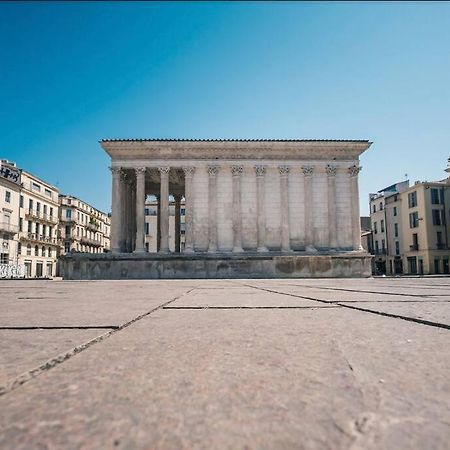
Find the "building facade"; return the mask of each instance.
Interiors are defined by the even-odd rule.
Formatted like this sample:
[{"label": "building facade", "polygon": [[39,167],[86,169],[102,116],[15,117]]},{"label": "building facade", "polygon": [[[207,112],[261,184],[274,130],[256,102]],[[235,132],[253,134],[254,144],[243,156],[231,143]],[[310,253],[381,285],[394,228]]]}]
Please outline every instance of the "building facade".
[{"label": "building facade", "polygon": [[67,195],[59,195],[59,201],[60,205],[59,212],[59,235],[62,241],[61,254],[72,252],[101,253],[110,251],[110,217],[105,213],[95,208],[83,201],[73,196]]},{"label": "building facade", "polygon": [[22,170],[21,177],[21,185],[18,214],[19,218],[19,234],[18,257],[19,264],[25,266],[25,277],[51,277],[56,275],[56,263],[62,241],[58,237],[58,213],[59,203],[58,198],[59,192],[57,188],[29,173]]},{"label": "building facade", "polygon": [[12,266],[18,264],[19,230],[19,217],[18,213],[19,209],[21,184],[21,171],[17,168],[15,164],[6,160],[0,160],[0,167],[0,265],[5,266]]},{"label": "building facade", "polygon": [[[66,277],[73,277],[138,277],[225,277],[246,275],[259,276],[365,276],[370,269],[370,259],[361,247],[358,188],[359,156],[372,144],[368,141],[270,140],[151,140],[102,140],[101,145],[111,158],[112,184],[111,258],[67,258]],[[145,229],[145,199],[150,195],[157,197],[157,217],[159,234],[156,246],[146,248]],[[170,247],[170,195],[175,199],[174,229],[175,244],[173,253]],[[181,200],[184,196],[185,202],[184,249],[181,244]],[[183,255],[190,256],[177,260],[169,255]]]},{"label": "building facade", "polygon": [[370,205],[375,261],[375,273],[392,275],[409,274],[449,274],[450,244],[450,177],[443,180],[434,182],[416,182],[411,187],[408,181],[397,183],[376,193],[370,195]]}]

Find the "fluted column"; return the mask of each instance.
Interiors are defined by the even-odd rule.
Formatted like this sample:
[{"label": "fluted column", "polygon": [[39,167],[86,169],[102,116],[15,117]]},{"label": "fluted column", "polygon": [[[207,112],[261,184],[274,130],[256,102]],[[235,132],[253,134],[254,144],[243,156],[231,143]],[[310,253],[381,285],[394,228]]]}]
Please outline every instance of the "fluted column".
[{"label": "fluted column", "polygon": [[217,198],[217,175],[219,171],[219,166],[208,166],[209,180],[208,204],[209,214],[209,239],[208,252],[217,252],[218,248],[217,216],[218,215]]},{"label": "fluted column", "polygon": [[158,253],[160,249],[161,239],[161,224],[160,226],[161,220],[161,206],[160,195],[156,195],[157,203],[157,226],[156,245],[156,250]]},{"label": "fluted column", "polygon": [[175,205],[175,252],[180,253],[181,249],[180,232],[181,234],[181,198],[182,198],[181,194],[176,194],[174,195]]},{"label": "fluted column", "polygon": [[336,180],[337,166],[327,165],[325,170],[327,175],[327,195],[328,217],[328,228],[329,232],[328,243],[329,248],[334,249],[337,247],[337,225],[336,202]]},{"label": "fluted column", "polygon": [[185,244],[184,253],[194,253],[194,231],[193,208],[193,178],[195,170],[195,167],[184,167],[183,169],[185,176]]},{"label": "fluted column", "polygon": [[348,170],[350,178],[351,203],[352,233],[352,246],[354,250],[359,251],[363,250],[361,243],[360,215],[359,209],[358,174],[362,168],[356,165],[352,165]]},{"label": "fluted column", "polygon": [[264,252],[268,251],[266,244],[266,225],[265,202],[265,179],[266,167],[260,165],[255,167],[257,190],[257,252]]},{"label": "fluted column", "polygon": [[289,216],[289,194],[288,179],[290,168],[287,166],[279,166],[278,168],[280,176],[280,197],[281,219],[281,252],[287,252],[291,250],[290,245],[290,239]]},{"label": "fluted column", "polygon": [[136,182],[135,178],[130,180],[130,251],[131,252],[134,250],[136,241]]},{"label": "fluted column", "polygon": [[243,167],[237,165],[235,166],[231,166],[232,178],[232,193],[233,209],[232,213],[233,225],[233,252],[236,253],[243,252],[242,243],[242,221],[241,198],[241,176],[243,172]]},{"label": "fluted column", "polygon": [[128,253],[129,238],[128,234],[129,230],[128,228],[129,224],[129,192],[128,175],[123,171],[121,177],[122,179],[121,185],[122,189],[122,203],[121,210],[122,214],[121,221],[121,239],[120,244],[121,252]]},{"label": "fluted column", "polygon": [[169,175],[170,167],[160,167],[158,169],[160,173],[161,178],[160,195],[160,217],[161,215],[160,224],[161,242],[159,251],[163,253],[167,253],[170,251],[169,246]]},{"label": "fluted column", "polygon": [[136,221],[136,235],[135,246],[134,253],[144,253],[145,251],[144,235],[145,227],[145,177],[146,167],[135,168],[136,176],[136,192],[135,197],[136,215],[135,213]]},{"label": "fluted column", "polygon": [[121,226],[122,228],[121,221],[122,216],[121,207],[122,207],[121,174],[122,172],[120,168],[110,167],[112,175],[112,194],[111,217],[111,227],[110,232],[111,238],[111,251],[115,253],[120,252]]},{"label": "fluted column", "polygon": [[305,215],[304,219],[305,227],[305,250],[311,252],[315,252],[316,250],[314,246],[313,211],[313,201],[312,194],[313,196],[312,179],[314,171],[314,166],[303,166],[302,169],[304,176],[304,211]]}]

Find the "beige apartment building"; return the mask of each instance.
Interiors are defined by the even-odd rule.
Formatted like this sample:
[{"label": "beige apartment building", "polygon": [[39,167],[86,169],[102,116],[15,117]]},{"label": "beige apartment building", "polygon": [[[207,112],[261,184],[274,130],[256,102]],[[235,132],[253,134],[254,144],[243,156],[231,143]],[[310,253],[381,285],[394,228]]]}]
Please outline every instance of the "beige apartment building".
[{"label": "beige apartment building", "polygon": [[375,262],[375,273],[392,275],[403,274],[449,274],[450,246],[450,176],[443,180],[431,182],[416,182],[411,187],[408,181],[397,183],[370,195],[370,206]]},{"label": "beige apartment building", "polygon": [[[169,248],[170,252],[175,252],[176,246],[179,245],[180,251],[184,251],[185,241],[185,199],[180,196],[169,198]],[[159,240],[158,211],[158,203],[154,196],[150,196],[146,199],[145,206],[145,247],[147,252],[156,252],[159,250],[157,244]],[[178,234],[176,229],[177,225],[177,221],[175,219],[178,214],[179,219],[180,229]],[[175,237],[179,234],[179,244]]]},{"label": "beige apartment building", "polygon": [[56,275],[56,262],[61,243],[58,237],[58,197],[59,193],[58,189],[35,176],[22,170],[21,175],[21,186],[18,211],[19,225],[18,263],[25,266],[25,277],[51,277]]},{"label": "beige apartment building", "polygon": [[1,160],[0,163],[0,265],[3,266],[2,270],[7,271],[6,266],[18,265],[19,227],[19,217],[18,213],[20,200],[21,178],[21,171],[17,168],[15,164],[6,160]]},{"label": "beige apartment building", "polygon": [[67,195],[59,195],[60,206],[59,213],[59,235],[62,241],[61,254],[72,252],[103,253],[110,251],[110,217],[105,213],[93,207],[87,203],[73,196]]}]

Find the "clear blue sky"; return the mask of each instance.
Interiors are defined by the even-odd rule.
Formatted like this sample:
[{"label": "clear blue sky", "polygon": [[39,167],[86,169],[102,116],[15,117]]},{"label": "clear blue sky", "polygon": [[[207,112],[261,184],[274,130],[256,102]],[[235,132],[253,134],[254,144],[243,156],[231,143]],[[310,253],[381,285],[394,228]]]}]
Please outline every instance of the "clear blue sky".
[{"label": "clear blue sky", "polygon": [[158,137],[199,138],[292,138],[370,139],[375,143],[361,158],[363,169],[360,182],[361,212],[366,214],[368,194],[403,178],[406,172],[412,181],[443,178],[446,160],[450,155],[450,3],[215,3],[0,3],[0,89],[1,157],[16,161],[19,166],[58,186],[62,192],[75,195],[106,211],[110,211],[110,185],[109,160],[97,142],[102,138],[135,138]]}]

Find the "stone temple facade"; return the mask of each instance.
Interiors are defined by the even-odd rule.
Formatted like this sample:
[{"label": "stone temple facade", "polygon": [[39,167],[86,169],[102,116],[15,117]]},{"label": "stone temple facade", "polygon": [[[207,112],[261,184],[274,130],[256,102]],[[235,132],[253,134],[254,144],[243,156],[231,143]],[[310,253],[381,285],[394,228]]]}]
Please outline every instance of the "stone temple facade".
[{"label": "stone temple facade", "polygon": [[[112,188],[111,255],[88,256],[76,255],[65,259],[65,278],[125,278],[244,277],[370,276],[370,258],[361,248],[358,189],[359,157],[371,144],[368,140],[185,140],[165,139],[131,140],[105,139],[100,143],[111,158]],[[185,198],[185,246],[182,254],[177,245],[174,253],[169,253],[169,194],[176,199]],[[158,198],[158,254],[146,252],[144,242],[145,200],[149,194]],[[175,238],[181,232],[179,207],[175,219]]]}]

